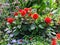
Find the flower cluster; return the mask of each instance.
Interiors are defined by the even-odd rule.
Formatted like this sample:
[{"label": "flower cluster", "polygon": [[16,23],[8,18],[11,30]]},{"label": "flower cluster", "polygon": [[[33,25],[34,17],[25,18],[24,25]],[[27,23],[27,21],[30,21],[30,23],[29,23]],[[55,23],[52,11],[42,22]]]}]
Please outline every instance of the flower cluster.
[{"label": "flower cluster", "polygon": [[[17,12],[14,12],[14,16],[18,16],[19,15],[23,17],[25,17],[27,15],[33,19],[35,20],[39,18],[39,14],[35,13],[33,13],[31,8],[23,8],[25,9],[21,9]],[[50,24],[52,20],[50,17],[45,17],[44,21],[48,24]],[[12,23],[13,23],[14,19],[14,18],[9,17],[8,19],[7,17],[7,22]]]},{"label": "flower cluster", "polygon": [[[18,10],[18,12],[14,12],[14,16],[16,16],[20,15],[22,17],[28,16],[35,20],[39,18],[39,14],[35,13],[32,13],[32,9],[30,8],[26,8]],[[7,22],[11,24],[12,22],[13,24],[14,18],[9,17],[8,19],[7,17]]]}]

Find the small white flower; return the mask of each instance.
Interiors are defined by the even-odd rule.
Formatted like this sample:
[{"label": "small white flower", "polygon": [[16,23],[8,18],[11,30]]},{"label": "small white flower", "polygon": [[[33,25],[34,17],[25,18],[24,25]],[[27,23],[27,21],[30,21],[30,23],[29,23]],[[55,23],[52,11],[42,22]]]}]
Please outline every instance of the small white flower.
[{"label": "small white flower", "polygon": [[18,19],[18,16],[15,16],[16,19]]},{"label": "small white flower", "polygon": [[2,4],[5,6],[9,6],[11,4],[7,3]]},{"label": "small white flower", "polygon": [[15,20],[13,23],[16,24]]},{"label": "small white flower", "polygon": [[21,27],[21,25],[16,26],[20,29]]},{"label": "small white flower", "polygon": [[19,9],[19,6],[16,6],[16,9]]},{"label": "small white flower", "polygon": [[14,39],[10,42],[15,43],[16,43],[16,39]]},{"label": "small white flower", "polygon": [[10,29],[7,28],[3,31],[8,31]]},{"label": "small white flower", "polygon": [[9,42],[7,45],[11,45]]},{"label": "small white flower", "polygon": [[9,34],[7,33],[11,33],[11,31],[9,29],[6,33]]},{"label": "small white flower", "polygon": [[9,25],[8,21],[7,24],[8,25]]},{"label": "small white flower", "polygon": [[10,37],[13,37],[14,35],[15,34],[10,34]]},{"label": "small white flower", "polygon": [[20,40],[17,40],[17,44],[22,44],[24,42],[19,41],[22,39],[18,39]]}]

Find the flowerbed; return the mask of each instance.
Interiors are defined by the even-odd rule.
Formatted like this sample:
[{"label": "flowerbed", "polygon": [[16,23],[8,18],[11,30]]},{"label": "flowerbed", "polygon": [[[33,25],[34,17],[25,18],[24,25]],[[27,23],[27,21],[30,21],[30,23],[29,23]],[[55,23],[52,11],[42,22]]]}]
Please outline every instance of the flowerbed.
[{"label": "flowerbed", "polygon": [[[46,5],[47,4],[47,0],[42,2],[41,1],[42,5],[41,7],[41,4],[39,4],[36,2],[38,4],[35,5],[31,4],[34,6],[26,5],[30,2],[28,1],[27,1],[23,3],[23,2],[24,1],[20,0],[20,2],[17,0],[16,0],[15,4],[14,1],[9,1],[10,4],[6,3],[8,4],[6,5],[1,4],[1,10],[2,8],[1,15],[2,15],[4,16],[0,16],[1,17],[1,21],[0,25],[1,23],[0,30],[0,38],[1,36],[0,41],[1,39],[0,44],[3,45],[59,45],[60,43],[60,10],[59,12],[60,8],[57,8],[57,6],[56,2],[52,2],[52,0],[50,0],[49,5],[51,6]],[[54,3],[55,5],[56,6],[53,5]],[[32,3],[35,1],[31,2]],[[20,4],[22,5],[17,5]],[[21,6],[20,8],[18,7]],[[44,6],[43,4],[44,2]],[[24,5],[25,3],[25,7]],[[51,5],[50,4],[51,2]],[[7,6],[9,7],[6,7]],[[55,7],[52,7],[53,6]]]}]

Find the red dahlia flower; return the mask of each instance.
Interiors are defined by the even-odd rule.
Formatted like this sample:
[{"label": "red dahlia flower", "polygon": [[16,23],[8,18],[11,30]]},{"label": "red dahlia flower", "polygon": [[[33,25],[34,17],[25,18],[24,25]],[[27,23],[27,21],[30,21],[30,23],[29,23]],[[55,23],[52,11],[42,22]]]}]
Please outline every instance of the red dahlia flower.
[{"label": "red dahlia flower", "polygon": [[36,13],[35,12],[32,16],[32,18],[36,20],[37,18],[38,20],[39,15]]},{"label": "red dahlia flower", "polygon": [[11,24],[12,22],[13,24],[14,19],[15,18],[7,18],[7,22]]},{"label": "red dahlia flower", "polygon": [[53,38],[51,44],[52,45],[57,45],[57,43],[55,38]]},{"label": "red dahlia flower", "polygon": [[60,33],[57,33],[56,35],[57,39],[60,39]]},{"label": "red dahlia flower", "polygon": [[14,12],[14,16],[17,16],[18,14],[18,12]]},{"label": "red dahlia flower", "polygon": [[24,8],[24,9],[27,13],[29,10],[29,8]]},{"label": "red dahlia flower", "polygon": [[21,12],[23,10],[21,9],[18,11]]},{"label": "red dahlia flower", "polygon": [[20,10],[20,12],[21,16],[25,16],[26,15],[26,11],[24,10]]},{"label": "red dahlia flower", "polygon": [[47,18],[46,16],[45,21],[47,24],[51,23],[52,19],[48,17]]}]

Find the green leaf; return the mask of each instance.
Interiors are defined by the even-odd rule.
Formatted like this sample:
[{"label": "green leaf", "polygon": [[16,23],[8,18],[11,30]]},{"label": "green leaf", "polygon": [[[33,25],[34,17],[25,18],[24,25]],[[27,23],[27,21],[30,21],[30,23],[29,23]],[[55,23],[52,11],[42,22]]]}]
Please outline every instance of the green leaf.
[{"label": "green leaf", "polygon": [[60,44],[60,40],[58,40],[57,43]]},{"label": "green leaf", "polygon": [[36,8],[36,9],[40,8],[40,6],[36,4],[37,5],[32,6],[32,8]]},{"label": "green leaf", "polygon": [[21,32],[17,29],[13,32],[14,36],[16,36]]},{"label": "green leaf", "polygon": [[38,26],[42,29],[43,29],[45,28],[41,25]]}]

